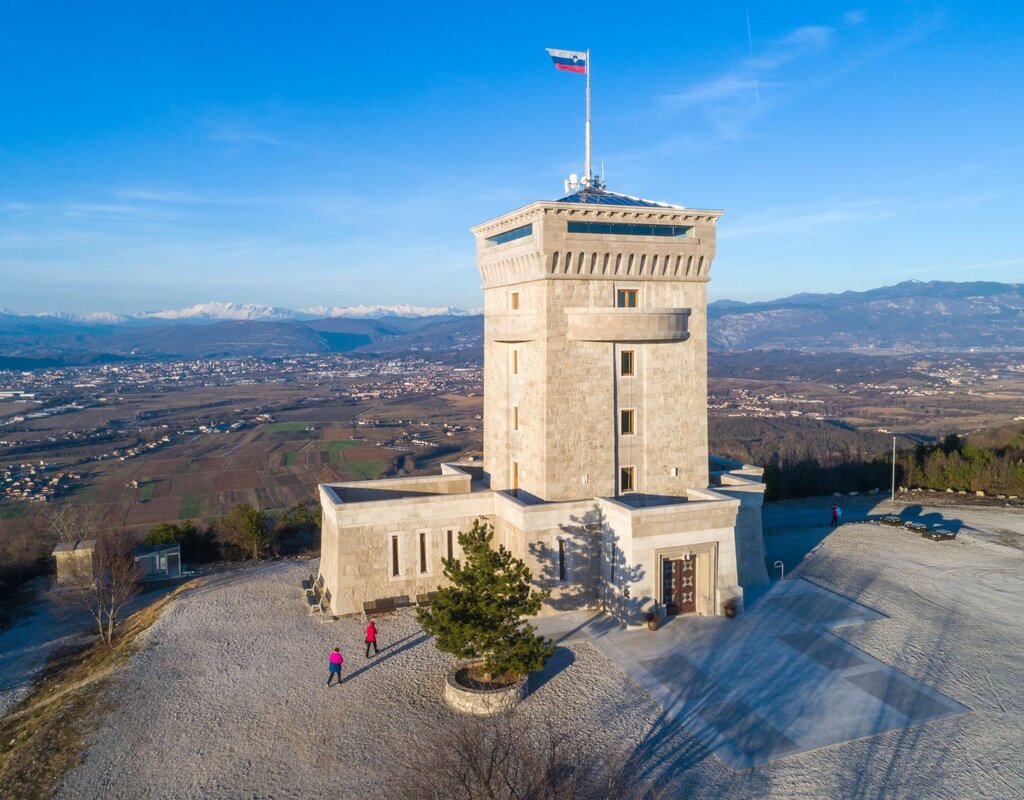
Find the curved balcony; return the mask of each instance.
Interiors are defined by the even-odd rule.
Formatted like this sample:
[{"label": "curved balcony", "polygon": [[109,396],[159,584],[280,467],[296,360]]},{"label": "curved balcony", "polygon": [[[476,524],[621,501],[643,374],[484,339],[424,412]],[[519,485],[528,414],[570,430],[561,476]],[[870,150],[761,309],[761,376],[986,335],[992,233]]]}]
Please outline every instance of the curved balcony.
[{"label": "curved balcony", "polygon": [[507,342],[522,342],[531,341],[537,338],[537,318],[535,313],[515,312],[511,313],[485,314],[485,337],[486,341]]},{"label": "curved balcony", "polygon": [[566,312],[568,319],[568,335],[569,340],[611,342],[663,342],[684,341],[689,338],[688,319],[692,310],[684,308],[567,308]]}]

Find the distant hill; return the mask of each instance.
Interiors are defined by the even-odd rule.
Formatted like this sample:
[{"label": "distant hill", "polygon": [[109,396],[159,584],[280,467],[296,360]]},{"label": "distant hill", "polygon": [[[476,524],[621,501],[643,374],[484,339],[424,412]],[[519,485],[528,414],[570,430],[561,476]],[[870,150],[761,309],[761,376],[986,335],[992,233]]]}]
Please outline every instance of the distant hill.
[{"label": "distant hill", "polygon": [[[213,302],[177,312],[151,312],[125,317],[102,313],[26,315],[0,310],[0,369],[23,369],[146,358],[208,358],[243,355],[266,357],[341,352],[367,356],[416,354],[435,359],[479,361],[482,357],[483,316],[447,308],[390,307],[324,308],[296,312],[278,307]],[[977,282],[969,283],[911,281],[868,291],[831,294],[800,294],[774,301],[753,303],[724,300],[709,304],[709,346],[719,352],[781,350],[805,352],[905,353],[1024,349],[1024,285]],[[313,310],[329,315],[316,318],[304,318]]]},{"label": "distant hill", "polygon": [[720,350],[777,349],[816,351],[892,352],[988,350],[1024,348],[1024,285],[983,282],[907,282],[862,292],[849,291],[835,294],[800,294],[768,302],[742,303],[725,299],[709,304],[709,347]]}]

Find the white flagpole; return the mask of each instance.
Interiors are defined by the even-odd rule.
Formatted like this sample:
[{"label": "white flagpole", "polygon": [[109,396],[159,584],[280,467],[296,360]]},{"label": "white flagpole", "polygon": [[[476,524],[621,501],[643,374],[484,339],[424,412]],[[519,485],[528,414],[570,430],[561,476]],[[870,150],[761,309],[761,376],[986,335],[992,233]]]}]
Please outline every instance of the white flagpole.
[{"label": "white flagpole", "polygon": [[590,85],[591,69],[591,59],[589,48],[586,52],[586,112],[585,135],[585,182],[587,186],[591,185],[592,180],[591,169],[591,89]]}]

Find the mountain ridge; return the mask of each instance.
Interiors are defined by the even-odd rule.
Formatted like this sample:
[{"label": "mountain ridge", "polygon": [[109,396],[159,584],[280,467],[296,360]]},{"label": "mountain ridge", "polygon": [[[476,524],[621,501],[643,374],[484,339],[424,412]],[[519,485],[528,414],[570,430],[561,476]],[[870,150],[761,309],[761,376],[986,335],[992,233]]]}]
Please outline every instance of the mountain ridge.
[{"label": "mountain ridge", "polygon": [[[126,317],[123,324],[112,324],[91,314],[80,320],[71,315],[17,315],[0,311],[0,369],[86,364],[118,359],[214,358],[241,355],[268,357],[341,352],[372,357],[409,355],[480,362],[484,330],[482,315],[441,307],[432,315],[414,316],[425,306],[355,306],[352,314],[301,318],[285,316],[282,307],[222,303],[211,309],[209,304],[191,307],[189,315]],[[730,300],[713,301],[708,307],[708,341],[711,351],[728,352],[765,350],[811,352],[889,353],[1024,350],[1024,284],[932,282],[908,281],[893,286],[825,294],[803,293],[775,300],[750,303]],[[256,318],[213,319],[212,313]],[[316,307],[306,311],[335,312],[340,308]],[[367,316],[388,309],[391,316]]]}]

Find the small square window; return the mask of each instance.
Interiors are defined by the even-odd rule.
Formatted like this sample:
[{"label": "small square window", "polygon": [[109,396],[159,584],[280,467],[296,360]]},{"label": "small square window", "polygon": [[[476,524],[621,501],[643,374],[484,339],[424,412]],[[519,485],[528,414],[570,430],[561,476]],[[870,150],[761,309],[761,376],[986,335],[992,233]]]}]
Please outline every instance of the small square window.
[{"label": "small square window", "polygon": [[517,290],[516,292],[511,292],[510,297],[510,304],[511,310],[518,310],[520,307],[520,294]]},{"label": "small square window", "polygon": [[636,308],[638,305],[638,290],[634,289],[618,289],[617,296],[616,306],[620,308]]},{"label": "small square window", "polygon": [[635,352],[632,350],[625,350],[620,353],[620,376],[633,376],[635,373]]},{"label": "small square window", "polygon": [[625,493],[634,491],[634,479],[635,475],[634,471],[634,467],[630,466],[620,468],[620,492]]},{"label": "small square window", "polygon": [[623,435],[631,435],[635,433],[635,411],[632,409],[622,409],[620,412],[620,433]]}]

